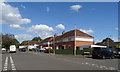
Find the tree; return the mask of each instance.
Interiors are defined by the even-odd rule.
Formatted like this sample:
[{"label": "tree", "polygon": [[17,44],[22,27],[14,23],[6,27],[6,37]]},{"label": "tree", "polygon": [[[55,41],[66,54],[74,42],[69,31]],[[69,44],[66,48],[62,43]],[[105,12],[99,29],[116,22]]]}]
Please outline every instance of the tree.
[{"label": "tree", "polygon": [[35,37],[31,40],[34,41],[38,41],[38,40],[42,41],[43,40],[39,37]]},{"label": "tree", "polygon": [[102,43],[103,43],[106,42],[104,43],[110,42],[114,42],[111,38],[107,38],[103,40]]},{"label": "tree", "polygon": [[120,44],[118,44],[117,43],[116,48],[120,48]]},{"label": "tree", "polygon": [[2,35],[2,47],[6,47],[4,48],[9,49],[9,46],[12,45],[16,45],[17,48],[19,45],[19,41],[17,39],[13,39],[5,35]]},{"label": "tree", "polygon": [[11,39],[12,43],[10,44],[15,45],[16,45],[17,49],[19,46],[19,41],[16,39]]}]

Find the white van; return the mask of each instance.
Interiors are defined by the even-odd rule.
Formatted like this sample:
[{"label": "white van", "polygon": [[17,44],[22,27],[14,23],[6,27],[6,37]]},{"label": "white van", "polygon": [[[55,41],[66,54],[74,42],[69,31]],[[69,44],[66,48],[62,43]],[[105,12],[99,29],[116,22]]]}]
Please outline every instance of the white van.
[{"label": "white van", "polygon": [[10,45],[10,49],[9,47],[10,52],[14,52],[15,54],[16,50],[16,46],[14,45]]}]

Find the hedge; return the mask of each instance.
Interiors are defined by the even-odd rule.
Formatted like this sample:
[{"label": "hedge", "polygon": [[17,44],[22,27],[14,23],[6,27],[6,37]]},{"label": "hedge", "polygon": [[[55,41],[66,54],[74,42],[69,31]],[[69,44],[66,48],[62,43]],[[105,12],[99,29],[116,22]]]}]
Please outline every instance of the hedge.
[{"label": "hedge", "polygon": [[[69,55],[74,55],[74,50],[56,50],[55,53],[56,54]],[[91,54],[91,49],[86,49],[82,50],[76,50],[76,55],[83,55],[84,52],[90,52]]]},{"label": "hedge", "polygon": [[68,55],[73,55],[73,50],[57,50],[56,49],[55,54],[59,54]]}]

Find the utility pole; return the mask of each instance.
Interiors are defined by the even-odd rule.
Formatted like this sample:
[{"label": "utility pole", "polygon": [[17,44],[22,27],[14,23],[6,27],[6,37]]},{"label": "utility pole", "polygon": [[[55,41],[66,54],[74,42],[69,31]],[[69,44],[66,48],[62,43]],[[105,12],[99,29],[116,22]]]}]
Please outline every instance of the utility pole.
[{"label": "utility pole", "polygon": [[75,38],[74,49],[74,54],[76,57],[76,23],[75,25],[75,36],[74,34]]},{"label": "utility pole", "polygon": [[111,35],[109,35],[108,40],[108,47],[109,49],[110,43],[109,38],[110,40]]},{"label": "utility pole", "polygon": [[54,52],[54,56],[55,54],[55,35],[53,38],[53,42]]}]

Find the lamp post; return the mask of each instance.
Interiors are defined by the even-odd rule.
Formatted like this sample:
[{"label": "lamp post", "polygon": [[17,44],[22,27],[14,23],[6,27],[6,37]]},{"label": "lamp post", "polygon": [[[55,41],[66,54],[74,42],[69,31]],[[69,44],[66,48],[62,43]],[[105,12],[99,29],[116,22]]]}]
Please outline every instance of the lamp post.
[{"label": "lamp post", "polygon": [[111,35],[109,35],[108,40],[108,49],[110,45],[109,42],[110,44],[109,38],[110,40]]},{"label": "lamp post", "polygon": [[54,56],[55,54],[55,35],[53,38],[53,42],[54,52]]},{"label": "lamp post", "polygon": [[76,57],[76,23],[75,25],[75,36],[74,34],[75,38],[74,47],[74,54]]}]

